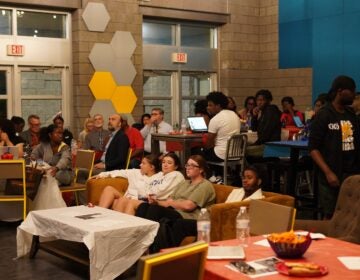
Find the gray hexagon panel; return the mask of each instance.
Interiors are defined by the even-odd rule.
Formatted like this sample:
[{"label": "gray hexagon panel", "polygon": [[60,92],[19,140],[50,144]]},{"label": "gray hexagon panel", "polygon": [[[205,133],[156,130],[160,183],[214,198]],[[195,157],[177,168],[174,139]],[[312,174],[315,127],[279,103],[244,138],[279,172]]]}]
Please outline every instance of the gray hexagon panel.
[{"label": "gray hexagon panel", "polygon": [[107,125],[108,121],[110,115],[115,114],[117,113],[111,101],[112,100],[95,100],[91,109],[90,110],[90,116],[92,116],[92,117],[96,114],[102,114],[104,119],[104,128],[107,129]]},{"label": "gray hexagon panel", "polygon": [[110,44],[117,58],[130,58],[132,55],[136,47],[136,44],[134,39],[130,32],[122,31],[116,31],[112,39]]},{"label": "gray hexagon panel", "polygon": [[126,116],[127,117],[127,121],[130,127],[131,126],[133,126],[131,125],[135,123],[133,116],[131,115],[133,114],[127,114],[121,113],[122,116]]},{"label": "gray hexagon panel", "polygon": [[110,20],[110,16],[103,3],[97,3],[89,2],[83,12],[82,17],[89,31],[93,31],[104,32],[106,28],[106,27]]},{"label": "gray hexagon panel", "polygon": [[112,66],[115,62],[115,55],[113,51],[113,50],[109,44],[99,43],[95,43],[89,55],[90,62],[91,62],[93,66],[96,71],[110,71],[110,68],[114,68],[114,66]]},{"label": "gray hexagon panel", "polygon": [[114,79],[118,85],[131,85],[136,75],[136,71],[134,66],[129,58],[125,59],[121,59],[119,58],[113,61],[115,62],[111,65],[111,66],[108,71],[109,71],[113,74]]}]

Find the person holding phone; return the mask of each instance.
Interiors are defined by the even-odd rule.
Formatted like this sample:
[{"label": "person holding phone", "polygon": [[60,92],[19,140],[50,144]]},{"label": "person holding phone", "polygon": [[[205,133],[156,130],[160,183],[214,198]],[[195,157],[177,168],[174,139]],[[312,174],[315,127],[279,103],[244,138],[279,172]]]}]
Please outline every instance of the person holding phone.
[{"label": "person holding phone", "polygon": [[[283,128],[284,127],[295,126],[300,127],[300,126],[301,122],[303,125],[304,121],[304,114],[297,110],[295,110],[294,106],[295,106],[293,98],[289,96],[286,96],[282,98],[281,102],[283,110],[280,119]],[[300,119],[300,123],[296,123],[296,118]]]}]

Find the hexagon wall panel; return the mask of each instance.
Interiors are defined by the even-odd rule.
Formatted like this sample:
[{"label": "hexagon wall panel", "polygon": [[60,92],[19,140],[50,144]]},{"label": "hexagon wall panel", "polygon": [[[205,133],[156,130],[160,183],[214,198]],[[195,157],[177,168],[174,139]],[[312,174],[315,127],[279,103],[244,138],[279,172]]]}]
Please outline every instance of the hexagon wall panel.
[{"label": "hexagon wall panel", "polygon": [[137,98],[131,86],[118,86],[115,91],[111,99],[113,105],[118,113],[131,113],[136,103],[137,99]]},{"label": "hexagon wall panel", "polygon": [[111,101],[112,100],[95,100],[90,111],[90,115],[93,116],[96,114],[102,114],[104,119],[104,127],[106,130],[108,121],[110,115],[115,114],[116,114],[116,111]]},{"label": "hexagon wall panel", "polygon": [[123,113],[120,115],[125,116],[127,117],[127,121],[130,127],[131,126],[135,123],[135,121],[132,115],[133,114]]},{"label": "hexagon wall panel", "polygon": [[106,28],[106,27],[110,20],[110,16],[103,3],[95,3],[91,2],[89,3],[88,3],[82,15],[82,17],[89,31],[93,31],[104,32]]},{"label": "hexagon wall panel", "polygon": [[99,43],[95,43],[89,55],[89,59],[91,63],[96,71],[110,71],[109,68],[114,68],[115,60],[115,55],[113,51],[113,50],[109,44]]},{"label": "hexagon wall panel", "polygon": [[111,99],[112,96],[116,88],[116,84],[111,73],[109,72],[95,72],[89,84],[89,86],[93,94],[96,99]]},{"label": "hexagon wall panel", "polygon": [[132,55],[136,47],[136,44],[130,32],[122,31],[116,31],[116,32],[113,37],[110,44],[113,49],[114,52],[116,57],[121,58],[130,58]]},{"label": "hexagon wall panel", "polygon": [[118,85],[131,85],[136,75],[136,70],[133,64],[129,58],[123,59],[118,58],[120,59],[116,59],[109,69],[108,71],[112,72],[113,76],[115,80]]}]

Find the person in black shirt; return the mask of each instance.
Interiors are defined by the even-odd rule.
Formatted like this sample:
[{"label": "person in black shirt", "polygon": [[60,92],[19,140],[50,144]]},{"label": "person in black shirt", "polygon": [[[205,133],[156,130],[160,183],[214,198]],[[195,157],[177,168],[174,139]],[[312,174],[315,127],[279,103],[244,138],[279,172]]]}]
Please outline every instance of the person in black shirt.
[{"label": "person in black shirt", "polygon": [[71,146],[71,140],[73,139],[73,135],[68,129],[64,129],[64,119],[59,115],[53,119],[53,124],[57,127],[59,127],[63,129],[63,142],[65,142],[70,148]]},{"label": "person in black shirt", "polygon": [[355,91],[356,85],[352,78],[345,76],[339,76],[333,81],[331,89],[329,93],[329,102],[316,114],[310,129],[309,146],[310,154],[319,169],[318,175],[319,193],[319,202],[324,214],[324,218],[331,218],[335,208],[339,191],[341,184],[345,178],[351,175],[360,173],[360,136],[359,123],[353,110],[350,106],[355,98]]}]

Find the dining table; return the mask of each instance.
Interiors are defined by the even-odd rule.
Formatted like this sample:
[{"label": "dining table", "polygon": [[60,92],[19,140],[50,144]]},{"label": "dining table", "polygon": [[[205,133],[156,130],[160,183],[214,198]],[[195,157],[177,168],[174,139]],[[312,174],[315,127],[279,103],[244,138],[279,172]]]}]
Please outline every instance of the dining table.
[{"label": "dining table", "polygon": [[[360,253],[360,245],[344,241],[329,237],[324,238],[326,239],[313,240],[308,249],[300,259],[279,259],[286,261],[296,261],[316,263],[327,268],[328,273],[318,279],[329,279],[338,280],[336,279],[356,280],[360,279],[360,274],[359,265],[350,269],[345,265],[344,260],[351,258],[359,263]],[[219,280],[242,279],[251,279],[243,273],[228,268],[230,261],[229,259],[213,260],[208,259],[205,265],[204,280]],[[249,246],[245,248],[245,262],[271,257],[276,257],[274,251],[272,250],[264,236],[254,236],[250,238]],[[278,280],[287,279],[297,279],[297,278],[277,273],[272,275],[263,276],[259,279],[274,279]],[[239,243],[234,239],[211,243],[210,245],[221,246],[233,246]],[[314,277],[301,277],[300,279],[314,279]]]},{"label": "dining table", "polygon": [[160,154],[160,141],[170,142],[174,142],[180,144],[182,148],[179,151],[181,164],[184,165],[191,154],[191,148],[193,148],[195,144],[201,145],[203,143],[203,139],[206,134],[202,133],[188,133],[184,134],[178,133],[163,134],[157,133],[153,133],[151,136],[151,154]]},{"label": "dining table", "polygon": [[308,140],[294,140],[296,141],[289,140],[284,141],[280,141],[266,142],[264,150],[264,158],[269,157],[285,158],[289,158],[290,162],[290,166],[288,178],[286,186],[286,193],[292,196],[295,196],[296,177],[297,173],[299,159],[300,155],[309,155],[308,146]]}]

